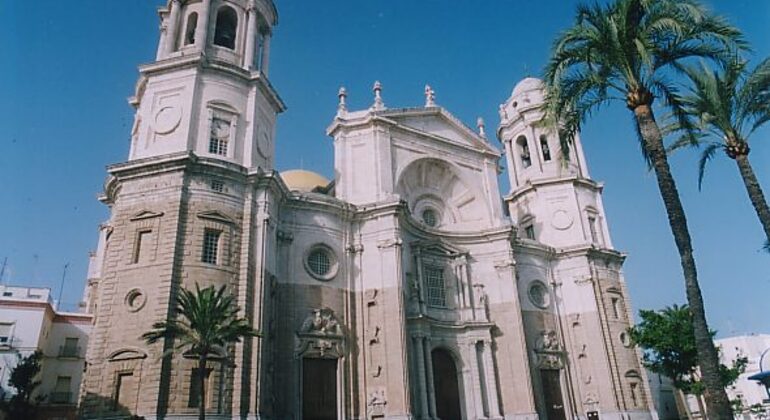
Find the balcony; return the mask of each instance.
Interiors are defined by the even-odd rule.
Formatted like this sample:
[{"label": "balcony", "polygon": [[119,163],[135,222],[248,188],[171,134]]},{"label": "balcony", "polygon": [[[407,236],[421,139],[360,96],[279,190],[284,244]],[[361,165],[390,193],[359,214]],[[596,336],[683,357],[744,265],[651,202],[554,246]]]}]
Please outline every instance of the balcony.
[{"label": "balcony", "polygon": [[58,357],[63,358],[80,358],[81,351],[81,347],[72,346],[68,346],[60,346],[59,349]]},{"label": "balcony", "polygon": [[49,403],[54,404],[70,404],[72,401],[72,392],[53,392],[49,394]]}]

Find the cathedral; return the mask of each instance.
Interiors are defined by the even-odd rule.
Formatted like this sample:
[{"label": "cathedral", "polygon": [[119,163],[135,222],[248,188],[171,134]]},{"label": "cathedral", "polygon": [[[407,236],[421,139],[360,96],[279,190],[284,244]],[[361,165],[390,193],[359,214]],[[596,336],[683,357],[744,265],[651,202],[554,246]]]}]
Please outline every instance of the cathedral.
[{"label": "cathedral", "polygon": [[[613,248],[601,196],[602,184],[591,179],[579,137],[562,152],[557,127],[542,124],[543,83],[531,77],[520,81],[499,109],[500,121],[495,135],[488,135],[482,120],[472,129],[436,103],[432,89],[425,87],[425,103],[412,108],[388,108],[376,82],[369,109],[347,109],[345,89],[340,89],[336,114],[326,131],[334,145],[334,180],[303,170],[274,171],[276,118],[286,107],[269,80],[270,44],[278,13],[272,0],[170,0],[159,10],[161,29],[156,59],[142,66],[131,104],[136,110],[127,161],[109,166],[101,201],[110,208],[110,218],[100,226],[99,244],[91,259],[84,300],[95,318],[80,397],[81,416],[86,419],[127,418],[134,415],[150,419],[194,419],[201,403],[210,419],[334,420],[353,419],[435,420],[506,419],[536,420],[657,419],[639,354],[625,333],[633,318],[621,267],[626,256]],[[174,301],[181,288],[192,288],[223,284],[237,299],[241,314],[261,333],[211,355],[204,396],[196,384],[197,362],[170,340],[149,346],[140,338],[154,323],[175,316]],[[504,172],[511,190],[501,195],[497,177]]]}]

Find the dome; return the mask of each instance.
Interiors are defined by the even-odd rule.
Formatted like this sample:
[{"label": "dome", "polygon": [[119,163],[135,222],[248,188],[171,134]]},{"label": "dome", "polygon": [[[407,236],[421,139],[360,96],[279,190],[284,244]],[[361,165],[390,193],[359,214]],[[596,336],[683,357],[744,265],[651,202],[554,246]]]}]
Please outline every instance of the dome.
[{"label": "dome", "polygon": [[543,89],[544,85],[540,79],[531,77],[527,77],[519,82],[514,88],[511,96],[517,96],[523,93],[531,91],[540,91]]},{"label": "dome", "polygon": [[280,173],[281,177],[289,189],[295,191],[310,192],[319,187],[326,187],[330,182],[329,180],[317,173],[299,169],[289,170]]}]

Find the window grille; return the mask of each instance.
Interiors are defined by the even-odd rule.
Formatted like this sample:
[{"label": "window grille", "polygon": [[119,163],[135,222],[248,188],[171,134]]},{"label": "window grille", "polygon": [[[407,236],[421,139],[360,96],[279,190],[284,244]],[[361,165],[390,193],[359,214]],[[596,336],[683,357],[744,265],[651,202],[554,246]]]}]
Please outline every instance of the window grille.
[{"label": "window grille", "polygon": [[221,232],[216,230],[206,229],[204,232],[203,248],[202,257],[202,262],[212,264],[217,264],[219,243]]},{"label": "window grille", "polygon": [[222,181],[218,180],[212,180],[210,186],[211,190],[212,190],[216,192],[220,192],[220,193],[224,191],[224,184]]},{"label": "window grille", "polygon": [[443,269],[438,267],[425,267],[424,270],[427,304],[436,307],[446,307],[446,293]]},{"label": "window grille", "polygon": [[327,251],[323,249],[314,249],[308,256],[308,265],[313,272],[314,273],[319,276],[323,276],[329,273],[331,266],[331,259]]}]

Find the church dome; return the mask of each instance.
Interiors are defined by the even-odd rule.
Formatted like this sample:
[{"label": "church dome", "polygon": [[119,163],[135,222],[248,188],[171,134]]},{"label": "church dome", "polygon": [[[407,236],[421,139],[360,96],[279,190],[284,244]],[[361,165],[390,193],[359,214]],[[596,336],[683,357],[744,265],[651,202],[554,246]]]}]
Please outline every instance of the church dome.
[{"label": "church dome", "polygon": [[321,175],[314,172],[298,169],[293,170],[289,170],[279,173],[282,179],[290,190],[304,192],[310,192],[319,187],[325,187],[331,182]]},{"label": "church dome", "polygon": [[535,91],[540,91],[543,89],[544,85],[540,79],[531,77],[527,77],[516,84],[512,92],[512,97],[517,96],[526,92]]}]

